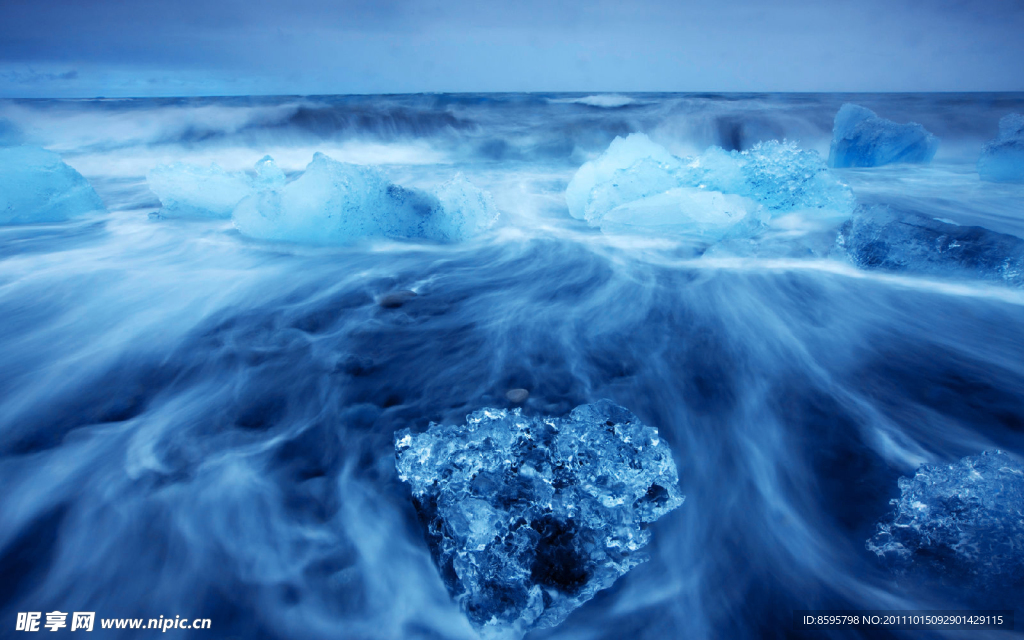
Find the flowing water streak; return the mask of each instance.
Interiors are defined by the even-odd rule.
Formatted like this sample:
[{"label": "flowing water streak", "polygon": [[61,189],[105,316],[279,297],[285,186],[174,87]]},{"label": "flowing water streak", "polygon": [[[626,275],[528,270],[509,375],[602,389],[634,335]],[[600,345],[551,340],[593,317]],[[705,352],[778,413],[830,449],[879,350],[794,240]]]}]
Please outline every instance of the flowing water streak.
[{"label": "flowing water streak", "polygon": [[[507,389],[530,390],[524,412],[560,416],[573,407],[607,396],[658,429],[674,453],[687,503],[655,524],[650,559],[542,637],[756,637],[790,630],[792,608],[933,608],[958,604],[956,595],[894,584],[863,545],[897,493],[896,480],[924,462],[949,461],[993,447],[1024,454],[1024,297],[1019,290],[980,283],[861,271],[839,261],[684,256],[668,239],[605,236],[569,218],[561,194],[574,169],[619,133],[643,129],[675,149],[730,143],[742,147],[758,136],[780,132],[818,149],[842,96],[633,96],[598,106],[563,96],[419,97],[94,103],[2,103],[0,113],[56,148],[91,179],[113,213],[67,224],[0,228],[0,355],[0,523],[0,607],[8,620],[18,611],[96,611],[98,617],[207,616],[224,637],[472,638],[472,630],[445,593],[394,465],[393,432],[433,421],[457,422],[483,406],[507,406]],[[269,151],[320,146],[393,150],[385,169],[401,184],[431,184],[458,169],[495,194],[505,224],[479,240],[451,246],[380,241],[343,248],[318,248],[247,241],[224,222],[149,220],[154,203],[140,177],[162,159],[245,157],[248,165]],[[846,172],[859,198],[886,199],[900,180],[915,186],[905,197],[926,213],[1005,222],[1023,193],[1000,184],[980,206],[963,187],[968,151],[993,135],[998,113],[1023,103],[1022,97],[874,96],[864,104],[897,120],[917,119],[944,140],[937,161],[927,170],[903,167]],[[378,305],[380,295],[414,290],[397,309]],[[426,162],[409,161],[408,148],[424,149]]]}]

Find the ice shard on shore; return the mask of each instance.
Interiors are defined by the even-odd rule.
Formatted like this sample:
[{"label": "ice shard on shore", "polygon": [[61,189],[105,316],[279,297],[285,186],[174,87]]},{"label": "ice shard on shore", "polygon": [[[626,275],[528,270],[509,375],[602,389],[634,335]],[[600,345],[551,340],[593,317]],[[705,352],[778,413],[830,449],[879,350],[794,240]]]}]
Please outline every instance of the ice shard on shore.
[{"label": "ice shard on shore", "polygon": [[0,224],[25,224],[63,221],[94,211],[105,210],[103,203],[89,182],[77,171],[62,160],[59,154],[42,148],[29,146],[0,147]]},{"label": "ice shard on shore", "polygon": [[999,136],[984,146],[978,162],[978,171],[982,180],[993,182],[1005,182],[1024,183],[1024,114],[1009,114],[1001,119],[999,123]]},{"label": "ice shard on shore", "polygon": [[646,558],[643,551],[652,536],[648,525],[683,503],[673,456],[654,428],[645,425],[627,410],[606,400],[575,408],[567,418],[525,417],[520,410],[484,409],[471,414],[463,425],[434,424],[418,435],[407,429],[396,433],[397,468],[400,479],[408,483],[433,556],[449,592],[484,638],[518,639],[530,629],[556,626],[570,613]]},{"label": "ice shard on shore", "polygon": [[773,216],[799,211],[820,215],[850,214],[855,200],[850,189],[833,175],[816,152],[801,149],[794,143],[771,140],[759,143],[749,150],[728,152],[713,146],[698,156],[683,159],[675,156],[640,132],[624,138],[616,138],[601,156],[582,165],[566,189],[566,201],[571,215],[610,232],[641,230],[712,243],[727,237],[753,233]]},{"label": "ice shard on shore", "polygon": [[832,139],[828,161],[828,166],[833,168],[872,167],[896,163],[925,164],[931,161],[937,152],[939,139],[916,123],[900,124],[878,116],[871,110],[861,106],[848,103],[842,106],[835,117]]},{"label": "ice shard on shore", "polygon": [[918,573],[956,588],[1024,590],[1024,465],[1003,451],[989,451],[977,456],[969,456],[952,464],[923,465],[912,478],[899,478],[900,497],[892,500],[894,511],[878,525],[876,534],[867,541],[866,548],[897,574]]},{"label": "ice shard on shore", "polygon": [[961,226],[911,212],[903,212],[883,205],[866,205],[858,208],[854,216],[841,226],[836,239],[836,250],[860,268],[938,276],[1000,281],[1013,286],[1024,286],[1024,239],[975,226]]}]

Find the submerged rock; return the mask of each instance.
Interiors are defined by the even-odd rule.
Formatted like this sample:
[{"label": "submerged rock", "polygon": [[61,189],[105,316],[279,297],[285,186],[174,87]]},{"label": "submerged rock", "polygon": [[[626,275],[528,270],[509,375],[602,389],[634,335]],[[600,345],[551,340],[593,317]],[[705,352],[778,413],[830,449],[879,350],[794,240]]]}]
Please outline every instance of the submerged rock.
[{"label": "submerged rock", "polygon": [[911,213],[897,211],[885,206],[864,206],[841,227],[836,242],[836,248],[847,255],[851,262],[861,268],[953,277],[961,277],[1001,281],[1014,286],[1024,286],[1024,239],[974,226],[962,226]]},{"label": "submerged rock", "polygon": [[417,297],[417,293],[411,290],[398,290],[382,295],[377,299],[377,303],[381,308],[388,309],[393,309],[401,307],[410,300]]},{"label": "submerged rock", "polygon": [[1024,588],[1024,465],[1000,450],[964,458],[955,464],[922,466],[912,478],[901,478],[897,482],[902,495],[891,502],[896,510],[885,520],[879,523],[877,532],[866,544],[867,549],[875,553],[882,562],[897,574],[921,573],[958,589],[971,588],[986,590]]},{"label": "submerged rock", "polygon": [[529,396],[529,391],[522,388],[515,388],[507,391],[505,395],[510,402],[518,404],[526,401]]},{"label": "submerged rock", "polygon": [[425,433],[414,434],[407,429],[395,434],[398,477],[410,485],[415,507],[426,529],[426,538],[445,584],[472,624],[487,638],[519,638],[530,629],[552,626],[646,558],[642,551],[652,535],[647,525],[682,504],[676,467],[671,453],[654,428],[645,426],[626,409],[605,400],[575,408],[567,418],[527,417],[517,410],[484,409],[471,414],[463,426],[432,424]]}]

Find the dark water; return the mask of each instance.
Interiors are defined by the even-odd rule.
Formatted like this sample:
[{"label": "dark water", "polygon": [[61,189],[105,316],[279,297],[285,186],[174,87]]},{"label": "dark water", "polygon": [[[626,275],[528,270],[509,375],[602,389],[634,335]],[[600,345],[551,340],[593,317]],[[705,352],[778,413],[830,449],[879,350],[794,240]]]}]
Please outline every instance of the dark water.
[{"label": "dark water", "polygon": [[[948,277],[865,271],[835,259],[688,258],[666,239],[606,236],[569,217],[561,194],[575,170],[617,136],[640,130],[681,155],[713,145],[743,150],[759,140],[786,137],[827,153],[833,113],[850,99],[895,120],[920,122],[943,140],[934,164],[841,171],[862,203],[889,203],[933,217],[1024,236],[1024,186],[980,183],[972,165],[1003,114],[1024,109],[1024,94],[823,95],[635,95],[632,103],[609,109],[571,101],[583,96],[503,95],[3,102],[0,109],[31,141],[57,150],[95,185],[112,214],[73,223],[0,228],[0,636],[11,635],[16,611],[97,611],[97,617],[205,617],[213,630],[168,633],[223,638],[472,638],[473,632],[450,599],[433,566],[407,492],[394,471],[393,432],[433,421],[459,421],[476,408],[508,406],[507,389],[529,389],[526,413],[560,415],[581,404],[608,397],[659,429],[674,453],[687,503],[655,524],[650,559],[540,638],[659,638],[859,637],[856,631],[794,631],[794,609],[928,609],[978,607],[973,593],[894,579],[864,546],[898,492],[896,480],[926,462],[946,462],[994,448],[1024,455],[1024,292],[1006,286]],[[493,194],[503,219],[494,232],[458,246],[376,241],[335,250],[245,240],[225,222],[150,220],[156,202],[143,177],[154,165],[176,159],[241,168],[270,152],[288,172],[300,171],[316,149],[347,161],[379,164],[399,183],[422,186],[461,171]],[[401,289],[418,293],[396,309],[377,305],[377,297]]]}]

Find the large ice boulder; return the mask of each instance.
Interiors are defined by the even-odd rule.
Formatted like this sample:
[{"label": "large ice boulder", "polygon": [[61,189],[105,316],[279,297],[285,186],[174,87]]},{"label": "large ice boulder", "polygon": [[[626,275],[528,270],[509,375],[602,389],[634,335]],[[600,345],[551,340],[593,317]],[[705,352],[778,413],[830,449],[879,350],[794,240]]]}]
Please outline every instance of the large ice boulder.
[{"label": "large ice boulder", "polygon": [[698,157],[678,158],[643,134],[633,134],[626,138],[616,138],[605,153],[580,167],[568,186],[565,197],[571,214],[605,230],[644,229],[713,242],[739,229],[752,230],[772,216],[797,211],[827,211],[844,215],[852,211],[854,200],[851,190],[833,175],[816,152],[803,150],[791,142],[768,141],[760,143],[748,150],[727,152],[714,146]]},{"label": "large ice boulder", "polygon": [[570,182],[566,190],[566,200],[571,216],[593,222],[618,205],[674,188],[682,185],[678,177],[683,169],[682,161],[660,145],[653,142],[644,133],[635,133],[623,138],[617,136],[601,156],[582,165]]},{"label": "large ice boulder", "polygon": [[147,182],[150,189],[161,200],[161,214],[170,217],[229,218],[239,202],[254,192],[253,179],[243,172],[228,172],[216,164],[205,166],[177,162],[156,167],[147,174]]},{"label": "large ice boulder", "polygon": [[1024,464],[999,450],[977,456],[968,456],[954,464],[923,465],[912,478],[899,478],[900,497],[892,500],[894,511],[879,523],[875,535],[865,544],[886,566],[899,575],[916,575],[929,581],[934,580],[963,592],[978,590],[988,593],[985,598],[991,605],[993,592],[1012,600],[1011,592],[1015,590],[1017,604],[1024,587]]},{"label": "large ice boulder", "polygon": [[321,153],[317,153],[302,175],[290,183],[266,182],[256,185],[255,192],[236,206],[232,216],[236,228],[245,235],[260,239],[322,245],[346,244],[366,237],[421,238],[449,242],[467,239],[492,226],[499,215],[489,195],[478,189],[461,176],[457,176],[431,193],[391,183],[377,168],[338,162]]},{"label": "large ice boulder", "polygon": [[1015,182],[1024,183],[1024,114],[1009,114],[1000,120],[998,137],[984,146],[977,165],[979,174],[982,180],[994,182]]},{"label": "large ice boulder", "polygon": [[675,462],[656,429],[645,425],[626,409],[605,400],[575,408],[567,418],[525,416],[518,410],[485,409],[471,414],[463,425],[431,424],[425,432],[416,434],[407,429],[395,434],[398,477],[408,484],[432,554],[448,590],[483,638],[519,638],[532,628],[552,627],[646,558],[643,549],[651,538],[650,524],[683,503]]},{"label": "large ice boulder", "polygon": [[896,163],[911,163],[922,164],[930,162],[937,152],[939,141],[937,137],[925,130],[922,125],[915,123],[899,124],[876,115],[873,111],[861,106],[848,103],[842,106],[835,117],[832,140],[827,166],[835,168],[860,167],[872,167]]},{"label": "large ice boulder", "polygon": [[860,207],[854,216],[843,224],[836,239],[836,250],[860,268],[948,277],[992,280],[1016,286],[1024,286],[1024,239],[974,226],[960,226],[911,212],[904,212],[880,205]]},{"label": "large ice boulder", "polygon": [[28,146],[0,147],[0,224],[21,224],[62,221],[94,211],[104,210],[103,203],[89,182],[79,173],[64,162],[58,154],[41,148]]}]

